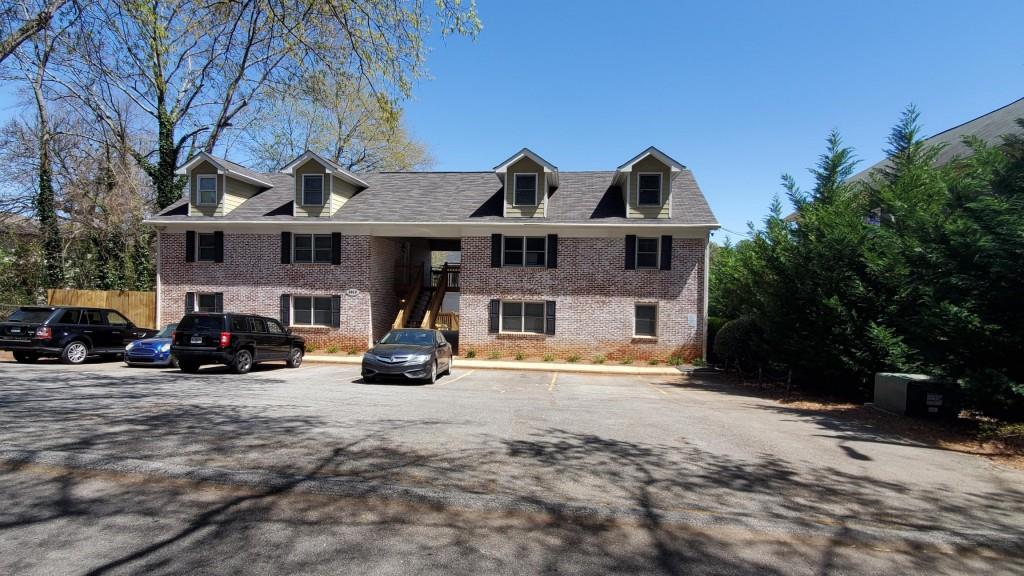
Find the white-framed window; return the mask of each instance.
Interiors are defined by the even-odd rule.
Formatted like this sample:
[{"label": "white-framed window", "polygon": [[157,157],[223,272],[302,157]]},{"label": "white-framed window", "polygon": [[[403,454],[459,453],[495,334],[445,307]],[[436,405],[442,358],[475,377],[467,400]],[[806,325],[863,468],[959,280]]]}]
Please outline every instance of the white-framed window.
[{"label": "white-framed window", "polygon": [[196,312],[205,312],[214,313],[218,312],[216,302],[217,297],[216,294],[210,293],[197,293],[195,297],[195,304]]},{"label": "white-framed window", "polygon": [[546,267],[547,240],[546,236],[533,237],[503,236],[503,266],[516,267]]},{"label": "white-framed window", "polygon": [[637,178],[637,206],[660,206],[662,203],[662,173],[658,172],[646,173],[640,172]]},{"label": "white-framed window", "polygon": [[538,203],[538,183],[539,179],[538,174],[534,173],[514,173],[513,200],[513,206],[536,206]]},{"label": "white-framed window", "polygon": [[505,333],[525,333],[544,334],[546,330],[546,305],[544,301],[501,301],[501,310],[499,331]]},{"label": "white-framed window", "polygon": [[330,234],[295,234],[293,242],[293,262],[298,263],[326,263],[328,264],[332,262],[332,238]]},{"label": "white-framed window", "polygon": [[657,303],[647,303],[641,302],[635,304],[634,325],[634,336],[639,337],[648,337],[652,338],[657,337],[658,313],[658,307]]},{"label": "white-framed window", "polygon": [[302,177],[302,204],[320,206],[324,205],[324,177],[320,174],[304,174]]},{"label": "white-framed window", "polygon": [[291,309],[292,311],[291,325],[300,326],[330,326],[332,321],[331,296],[293,296]]},{"label": "white-framed window", "polygon": [[205,262],[214,262],[216,259],[216,235],[213,233],[196,233],[196,261]]},{"label": "white-framed window", "polygon": [[660,247],[660,239],[656,237],[638,237],[636,243],[636,267],[639,269],[643,268],[648,269],[656,269],[659,267]]},{"label": "white-framed window", "polygon": [[218,202],[217,179],[219,178],[215,175],[197,175],[197,182],[198,193],[197,198],[197,204],[203,206],[216,205]]}]

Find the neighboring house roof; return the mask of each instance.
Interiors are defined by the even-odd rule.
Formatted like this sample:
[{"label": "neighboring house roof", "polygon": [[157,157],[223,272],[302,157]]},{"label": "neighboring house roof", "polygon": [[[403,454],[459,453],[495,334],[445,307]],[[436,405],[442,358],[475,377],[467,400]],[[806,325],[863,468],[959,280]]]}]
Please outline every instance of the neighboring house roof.
[{"label": "neighboring house roof", "polygon": [[152,219],[159,222],[188,221],[226,222],[235,221],[284,221],[305,222],[316,221],[402,223],[469,223],[508,222],[542,224],[568,224],[572,223],[697,226],[718,227],[718,223],[710,209],[692,173],[686,168],[673,173],[671,218],[657,219],[626,218],[622,190],[614,183],[617,171],[561,172],[559,186],[550,192],[546,217],[534,219],[502,217],[504,186],[494,172],[386,172],[357,174],[367,187],[351,198],[330,219],[291,216],[295,190],[294,177],[282,173],[258,174],[271,184],[270,188],[250,198],[226,215],[213,217],[187,215],[187,197],[169,207]]},{"label": "neighboring house roof", "polygon": [[[969,157],[974,151],[962,141],[966,137],[971,136],[976,137],[989,144],[999,144],[1003,135],[1014,133],[1024,133],[1024,129],[1017,124],[1017,120],[1024,117],[1024,97],[1011,103],[961,124],[938,133],[925,139],[924,143],[928,145],[941,145],[945,147],[936,155],[935,164],[939,166],[946,164],[956,158]],[[873,171],[883,168],[890,163],[886,158],[848,178],[850,182],[865,181]],[[794,212],[785,217],[786,221],[795,221],[798,214]]]},{"label": "neighboring house roof", "polygon": [[329,173],[333,173],[342,179],[358,187],[367,187],[368,184],[332,160],[323,157],[310,150],[306,150],[303,154],[280,169],[280,172],[286,174],[292,174],[295,167],[299,166],[310,159],[314,159],[326,168]]},{"label": "neighboring house roof", "polygon": [[204,152],[199,152],[181,167],[175,171],[176,174],[183,175],[187,174],[189,169],[201,162],[205,161],[209,162],[226,174],[237,179],[259,186],[268,187],[273,185],[267,180],[266,175],[225,159],[216,157]]}]

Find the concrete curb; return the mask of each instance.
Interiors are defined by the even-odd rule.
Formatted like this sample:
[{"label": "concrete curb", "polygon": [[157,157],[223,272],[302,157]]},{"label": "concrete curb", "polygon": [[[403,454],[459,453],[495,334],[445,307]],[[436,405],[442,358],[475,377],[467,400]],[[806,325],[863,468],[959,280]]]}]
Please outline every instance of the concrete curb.
[{"label": "concrete curb", "polygon": [[[586,364],[552,363],[454,358],[453,367],[461,369],[484,369],[582,373],[598,374],[641,375],[668,375],[672,376],[687,375],[695,370],[689,365],[679,367],[665,366],[604,365]],[[306,362],[360,365],[362,356],[333,356],[309,354],[304,357]]]}]

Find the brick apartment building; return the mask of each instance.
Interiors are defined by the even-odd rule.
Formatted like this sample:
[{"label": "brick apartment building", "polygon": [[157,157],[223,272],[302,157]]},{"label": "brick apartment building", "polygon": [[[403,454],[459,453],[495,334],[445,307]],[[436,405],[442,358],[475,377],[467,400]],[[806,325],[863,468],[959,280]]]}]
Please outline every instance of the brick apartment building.
[{"label": "brick apartment building", "polygon": [[710,232],[719,227],[690,170],[652,146],[612,171],[564,172],[526,148],[487,172],[394,172],[355,174],[309,151],[275,173],[261,173],[201,152],[178,171],[188,178],[187,196],[148,221],[158,230],[157,298],[159,323],[175,322],[187,311],[239,311],[276,317],[315,346],[363,350],[393,326],[426,326],[456,331],[459,352],[568,356],[647,359],[703,357],[706,322],[708,244]]}]

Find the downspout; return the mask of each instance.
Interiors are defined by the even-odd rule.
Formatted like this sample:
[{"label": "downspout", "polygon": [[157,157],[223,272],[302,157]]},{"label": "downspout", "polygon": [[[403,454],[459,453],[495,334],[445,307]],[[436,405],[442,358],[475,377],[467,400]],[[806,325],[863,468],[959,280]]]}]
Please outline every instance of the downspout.
[{"label": "downspout", "polygon": [[710,230],[706,233],[705,240],[705,252],[703,276],[703,319],[702,358],[705,364],[707,363],[708,319],[708,310],[709,296],[708,292],[709,284],[709,264]]},{"label": "downspout", "polygon": [[162,325],[161,322],[161,241],[161,231],[158,227],[156,238],[156,274],[155,279],[156,307],[156,324],[155,329],[160,330]]}]

